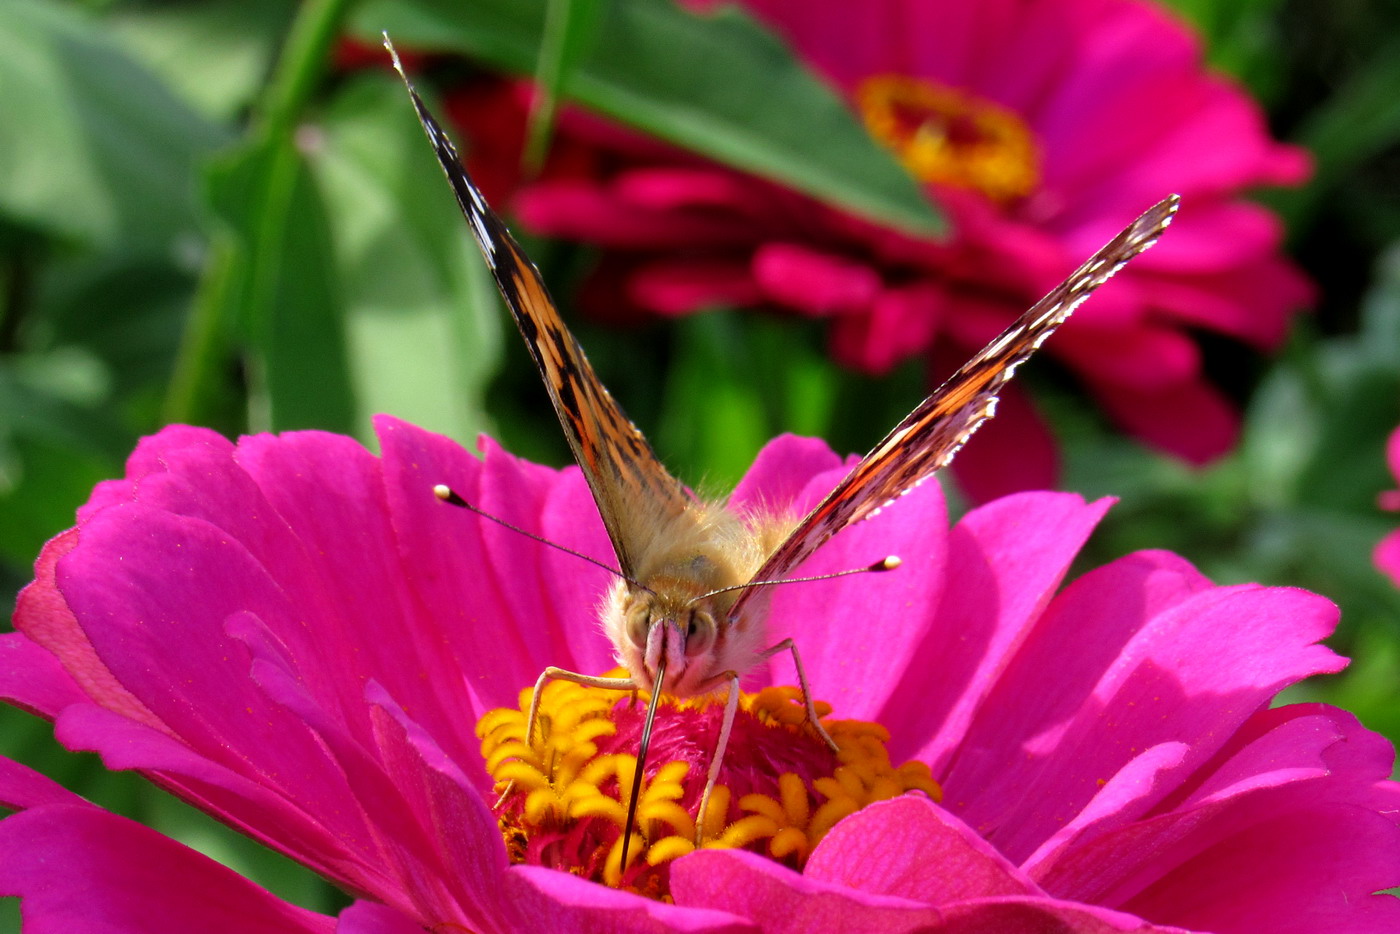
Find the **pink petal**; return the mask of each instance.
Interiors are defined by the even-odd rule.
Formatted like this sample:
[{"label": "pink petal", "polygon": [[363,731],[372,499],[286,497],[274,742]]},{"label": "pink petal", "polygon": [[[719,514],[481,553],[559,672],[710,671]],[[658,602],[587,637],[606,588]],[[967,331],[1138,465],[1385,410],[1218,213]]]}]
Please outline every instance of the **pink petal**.
[{"label": "pink petal", "polygon": [[1050,489],[1056,487],[1059,474],[1059,457],[1053,436],[1024,391],[1013,383],[1001,392],[994,418],[983,424],[958,454],[951,467],[961,491],[974,503],[986,503],[999,497],[1023,491]]},{"label": "pink petal", "polygon": [[1400,530],[1386,536],[1376,547],[1373,553],[1373,562],[1382,573],[1388,576],[1396,586],[1400,588]]},{"label": "pink petal", "polygon": [[202,451],[214,458],[230,455],[234,447],[227,439],[212,430],[184,425],[171,425],[163,428],[154,435],[142,438],[126,463],[125,477],[99,483],[88,503],[79,509],[78,516],[80,524],[96,511],[107,506],[131,501],[144,478],[150,475],[161,475],[168,471],[167,455],[181,450]]},{"label": "pink petal", "polygon": [[749,852],[738,850],[702,850],[676,861],[672,871],[672,887],[678,904],[701,904],[751,917],[766,934],[832,930],[851,934],[897,932],[928,934],[1042,934],[1049,931],[1070,934],[1106,934],[1124,931],[1166,934],[1180,929],[1151,925],[1117,911],[1041,897],[1014,896],[961,901],[934,906],[903,898],[868,893],[811,879]]},{"label": "pink petal", "polygon": [[[4,693],[24,705],[52,718],[64,704],[74,702],[73,687],[78,688],[84,696],[94,698],[134,719],[153,725],[159,724],[158,718],[117,681],[96,654],[60,591],[55,576],[58,563],[79,544],[79,532],[75,529],[60,534],[46,544],[35,565],[35,580],[19,592],[13,625],[29,639],[51,653],[48,659],[37,658],[34,651],[15,642],[13,660],[22,663],[34,661],[34,668],[7,668]],[[53,668],[54,657],[63,663],[65,674],[60,676]]]},{"label": "pink petal", "polygon": [[650,249],[722,245],[752,241],[752,229],[728,217],[716,216],[711,212],[664,212],[627,202],[589,183],[571,182],[541,182],[522,192],[516,200],[517,212],[527,227],[540,233],[564,238],[584,238],[612,246]]},{"label": "pink petal", "polygon": [[[1284,227],[1278,216],[1254,203],[1199,198],[1184,200],[1170,229],[1170,236],[1166,236],[1131,267],[1136,271],[1195,275],[1229,271],[1274,253],[1284,236]],[[1096,229],[1086,226],[1075,231],[1068,243],[1068,249],[1078,252],[1095,250],[1103,234],[1113,235],[1107,226]]]},{"label": "pink petal", "polygon": [[[1371,892],[1390,885],[1400,846],[1400,831],[1392,809],[1400,795],[1387,780],[1395,756],[1388,742],[1360,728],[1353,717],[1320,704],[1263,710],[1240,730],[1187,799],[1171,803],[1170,809],[1075,846],[1051,846],[1061,857],[1032,870],[1042,883],[1058,892],[1117,905],[1184,926],[1223,931],[1390,930],[1400,915],[1400,903],[1389,897],[1373,898]],[[1245,871],[1252,877],[1228,889],[1201,881],[1204,873],[1238,880]],[[1060,836],[1085,833],[1067,828]],[[1259,849],[1239,862],[1246,850]],[[1279,844],[1276,834],[1293,842]]]},{"label": "pink petal", "polygon": [[[264,567],[230,534],[203,521],[134,504],[111,507],[93,516],[82,528],[82,544],[58,563],[58,582],[99,656],[116,678],[160,719],[160,723],[195,747],[218,755],[227,764],[244,763],[251,754],[278,770],[293,787],[306,773],[290,749],[265,743],[268,729],[300,733],[300,724],[270,706],[247,679],[248,655],[223,632],[223,620],[246,609],[264,619],[290,623],[302,615]],[[191,684],[202,685],[199,704],[188,692]]]},{"label": "pink petal", "polygon": [[[547,662],[587,673],[597,673],[614,665],[610,647],[597,628],[597,599],[616,580],[612,575],[573,556],[525,538],[493,522],[479,520],[481,539],[493,561],[474,572],[479,581],[485,571],[508,602],[511,617],[520,622],[524,638],[544,649]],[[580,472],[572,467],[560,472],[513,457],[489,439],[482,438],[483,466],[475,502],[493,515],[596,559],[609,568],[619,564],[604,530],[598,510]],[[517,688],[536,679],[542,666],[517,684]],[[533,569],[534,575],[522,574],[522,569]],[[472,671],[474,663],[462,666]]]},{"label": "pink petal", "polygon": [[977,900],[949,906],[946,912],[946,925],[937,931],[952,934],[980,934],[993,931],[1003,934],[1040,934],[1044,932],[1071,934],[1115,934],[1119,932],[1134,932],[1138,934],[1193,934],[1181,928],[1149,923],[1131,915],[1099,907],[1045,898],[1006,897],[997,899]]},{"label": "pink petal", "polygon": [[86,695],[54,656],[21,633],[6,633],[0,636],[0,698],[32,713],[51,719],[66,705],[86,702]]},{"label": "pink petal", "polygon": [[958,584],[944,588],[928,608],[933,621],[908,668],[911,674],[900,682],[878,720],[892,729],[891,756],[897,761],[914,757],[931,763],[939,775],[946,755],[955,747],[1007,659],[1051,597],[1078,550],[1111,503],[1107,499],[1090,504],[1071,494],[1026,493],[1003,498],[967,514],[950,533],[945,578]]},{"label": "pink petal", "polygon": [[1316,290],[1300,271],[1277,255],[1263,255],[1226,270],[1204,274],[1173,273],[1169,276],[1152,275],[1151,299],[1164,315],[1185,325],[1205,328],[1239,339],[1265,351],[1275,351],[1287,334],[1290,316],[1316,302]]},{"label": "pink petal", "polygon": [[[815,848],[803,873],[811,879],[842,885],[863,892],[901,897],[932,904],[993,896],[1041,894],[1035,884],[970,828],[923,796],[911,794],[870,805],[838,823]],[[929,872],[930,866],[938,866],[938,872]]]},{"label": "pink petal", "polygon": [[1205,383],[1192,381],[1156,390],[1140,391],[1131,386],[1113,385],[1093,386],[1094,395],[1110,416],[1126,430],[1152,446],[1180,457],[1193,464],[1202,465],[1228,451],[1239,435],[1239,415],[1220,391]]},{"label": "pink petal", "polygon": [[819,250],[800,244],[775,241],[760,245],[754,252],[752,262],[753,277],[767,298],[781,305],[797,308],[808,314],[820,316],[863,309],[875,300],[882,287],[881,276],[867,265],[838,254]]},{"label": "pink petal", "polygon": [[422,934],[423,926],[408,916],[389,907],[373,902],[358,900],[340,913],[335,929],[335,934]]},{"label": "pink petal", "polygon": [[818,475],[843,470],[842,461],[824,441],[784,434],[765,445],[731,495],[728,502],[730,507],[742,512],[766,508],[790,509],[795,512],[815,504],[800,496]]},{"label": "pink petal", "polygon": [[1392,822],[1354,805],[1311,805],[1299,799],[1290,807],[1271,806],[1269,817],[1224,839],[1165,877],[1124,907],[1175,921],[1183,926],[1227,934],[1243,934],[1263,930],[1278,934],[1309,934],[1320,931],[1343,931],[1370,934],[1395,931],[1400,924],[1400,899],[1371,893],[1394,882],[1394,875],[1384,867],[1400,856],[1400,838]]},{"label": "pink petal", "polygon": [[666,934],[673,931],[685,934],[758,934],[759,928],[746,919],[724,910],[668,904],[596,884],[569,874],[534,866],[519,866],[511,869],[504,894],[514,903],[521,920],[515,931],[548,931],[563,934],[590,934],[608,932],[619,934]]},{"label": "pink petal", "polygon": [[[549,602],[554,612],[543,619],[529,615],[530,607],[540,608],[540,583],[564,582],[563,597],[582,589],[601,594],[610,576],[524,537],[437,500],[432,491],[436,484],[446,484],[470,501],[503,503],[505,486],[524,494],[529,485],[541,496],[540,467],[515,464],[502,452],[489,453],[490,472],[451,440],[384,416],[375,421],[384,453],[384,472],[390,510],[405,559],[414,561],[418,593],[435,625],[442,628],[444,648],[463,659],[459,666],[475,675],[466,686],[473,701],[472,718],[496,706],[514,706],[521,686],[532,683],[547,665],[594,671],[608,667],[606,643],[595,630],[592,601]],[[552,526],[574,530],[560,542],[609,563],[613,560],[594,507],[580,478],[574,475],[577,494],[551,507],[560,511]],[[534,569],[534,579],[521,579],[520,569]],[[549,573],[556,567],[568,567],[564,573]]]},{"label": "pink petal", "polygon": [[676,167],[668,166],[632,168],[621,174],[615,183],[614,190],[625,203],[652,210],[666,210],[690,208],[717,208],[733,211],[737,205],[747,205],[755,213],[762,211],[762,204],[752,204],[755,190],[762,184],[751,177],[707,165]]},{"label": "pink petal", "polygon": [[365,891],[387,886],[376,864],[358,859],[355,851],[372,852],[363,814],[357,803],[345,808],[335,793],[340,790],[339,771],[328,769],[321,781],[304,789],[305,794],[328,806],[321,816],[333,818],[326,826],[274,789],[220,765],[166,735],[96,706],[74,706],[65,711],[57,723],[56,736],[70,750],[99,752],[109,770],[142,768],[153,781],[212,814],[231,826],[305,864],[347,888]]},{"label": "pink petal", "polygon": [[90,806],[48,806],[0,820],[0,892],[21,896],[25,930],[34,934],[88,932],[144,934],[153,931],[245,932],[259,931],[332,933],[334,920],[289,904],[208,858],[138,824]]},{"label": "pink petal", "polygon": [[[930,627],[929,598],[943,589],[947,516],[939,484],[929,481],[899,499],[873,517],[843,530],[797,570],[797,575],[818,575],[868,566],[891,554],[904,562],[894,571],[849,576],[825,581],[789,584],[775,588],[768,623],[770,642],[793,638],[816,696],[833,704],[839,718],[876,719],[916,652],[921,634]],[[787,652],[771,662],[773,683],[798,683]],[[838,477],[827,475],[811,485],[819,492],[829,491]]]},{"label": "pink petal", "polygon": [[1175,328],[1146,324],[1137,327],[1118,329],[1074,328],[1056,347],[1056,356],[1079,371],[1091,373],[1096,384],[1129,387],[1147,392],[1167,390],[1199,377],[1201,370],[1200,350],[1195,342]]},{"label": "pink petal", "polygon": [[1202,776],[1185,786],[1179,807],[1189,807],[1252,790],[1338,775],[1348,784],[1359,783],[1369,785],[1389,777],[1395,759],[1394,748],[1383,737],[1360,728],[1351,714],[1322,704],[1292,704],[1262,710],[1246,721],[1212,762],[1201,768]]},{"label": "pink petal", "polygon": [[[356,851],[352,858],[361,875],[372,882],[351,886],[352,890],[378,893],[390,905],[421,919],[459,921],[462,915],[451,888],[429,880],[453,878],[439,849],[435,847],[432,810],[416,794],[422,769],[407,774],[394,770],[406,757],[393,755],[398,749],[381,742],[372,750],[358,742],[306,692],[294,673],[263,655],[254,659],[253,678],[269,697],[303,720],[338,768],[334,776],[335,785],[344,784],[351,799],[359,804],[359,812],[323,809],[315,802],[308,808],[347,843],[353,841]],[[367,827],[358,840],[352,833],[362,821]],[[366,692],[381,691],[372,681]]]},{"label": "pink petal", "polygon": [[[509,929],[514,912],[500,885],[508,864],[496,819],[458,767],[426,732],[373,683],[368,690],[368,699],[373,704],[378,750],[385,767],[385,777],[404,799],[404,813],[414,815],[431,838],[422,846],[410,846],[411,838],[400,835],[391,854],[404,861],[405,889],[413,894],[416,916],[440,924],[452,923],[475,930]],[[394,806],[392,797],[384,805]]]},{"label": "pink petal", "polygon": [[0,757],[0,807],[12,810],[20,810],[48,805],[87,805],[84,800],[44,775],[8,758]]},{"label": "pink petal", "polygon": [[862,934],[937,931],[943,915],[940,909],[908,899],[862,893],[844,886],[811,879],[756,854],[740,850],[700,850],[674,862],[671,875],[672,891],[678,905],[696,906],[730,912],[754,920],[756,928],[768,934],[825,930]]},{"label": "pink petal", "polygon": [[838,318],[836,330],[833,335],[834,349],[843,362],[877,374],[885,373],[905,359],[927,349],[941,324],[950,316],[949,297],[942,285],[927,281],[917,281],[898,287],[884,287],[874,295],[864,314]]},{"label": "pink petal", "polygon": [[[1208,760],[1249,715],[1264,706],[1283,687],[1312,674],[1339,670],[1344,662],[1317,642],[1335,626],[1336,608],[1326,600],[1301,591],[1253,587],[1215,588],[1184,596],[1190,577],[1150,575],[1140,585],[1108,589],[1104,568],[1079,581],[1051,606],[1004,672],[997,689],[985,703],[944,783],[970,802],[954,809],[963,819],[983,830],[1002,852],[1018,862],[1069,821],[1135,753],[1163,743],[1184,742],[1191,746],[1179,769],[1189,770]],[[1150,794],[1120,811],[1115,820],[1126,821],[1171,790],[1172,783],[1158,781]],[[1068,638],[1089,648],[1068,663],[1058,647]],[[1109,567],[1125,585],[1134,569]],[[1024,794],[1029,786],[1038,790],[1032,799]]]},{"label": "pink petal", "polygon": [[[1072,206],[1065,219],[1071,223],[1103,211],[1115,200],[1125,198],[1149,203],[1171,191],[1212,195],[1253,184],[1271,145],[1256,106],[1235,89],[1201,73],[1158,72],[1104,94],[1088,109],[1054,118],[1061,121],[1046,141],[1047,151],[1058,155],[1054,165],[1047,167],[1047,183],[1074,196]],[[1073,137],[1073,145],[1096,147],[1094,152],[1068,152],[1065,147]],[[1153,99],[1159,112],[1146,114],[1140,102]]]},{"label": "pink petal", "polygon": [[[459,690],[461,669],[451,653],[443,651],[442,633],[412,600],[403,582],[410,572],[403,564],[390,515],[380,462],[352,439],[312,431],[274,437],[265,435],[241,439],[235,459],[256,482],[279,518],[294,530],[299,544],[308,556],[334,556],[334,560],[308,561],[302,566],[314,588],[304,586],[299,602],[306,617],[324,620],[316,631],[314,652],[289,648],[296,677],[307,681],[317,704],[342,713],[354,735],[367,739],[370,730],[362,702],[363,682],[372,677],[383,683],[443,736],[457,733],[461,714],[457,705],[442,702]],[[475,756],[475,742],[467,742],[453,751],[467,759]],[[290,577],[296,565],[285,559],[276,568]],[[288,639],[275,624],[273,639]],[[394,639],[383,638],[387,626],[397,632]]]},{"label": "pink petal", "polygon": [[675,256],[637,261],[628,272],[626,290],[628,300],[638,306],[665,315],[681,315],[716,306],[745,306],[759,303],[764,296],[743,254],[710,257]]}]

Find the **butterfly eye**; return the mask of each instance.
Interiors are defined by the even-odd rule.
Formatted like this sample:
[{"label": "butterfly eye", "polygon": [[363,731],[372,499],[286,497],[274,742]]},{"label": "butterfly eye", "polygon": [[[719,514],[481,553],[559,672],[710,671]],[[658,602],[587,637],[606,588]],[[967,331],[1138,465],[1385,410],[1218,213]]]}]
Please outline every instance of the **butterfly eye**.
[{"label": "butterfly eye", "polygon": [[716,630],[713,616],[705,610],[691,610],[686,632],[685,651],[688,656],[694,657],[708,651],[715,638]]},{"label": "butterfly eye", "polygon": [[626,614],[626,628],[627,636],[633,644],[643,649],[646,645],[650,626],[650,601],[645,599],[633,601]]}]

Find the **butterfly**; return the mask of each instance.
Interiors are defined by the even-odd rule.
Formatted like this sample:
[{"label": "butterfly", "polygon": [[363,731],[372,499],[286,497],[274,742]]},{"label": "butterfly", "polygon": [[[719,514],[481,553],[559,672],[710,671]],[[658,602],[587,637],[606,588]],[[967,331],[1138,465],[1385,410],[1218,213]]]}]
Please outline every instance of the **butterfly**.
[{"label": "butterfly", "polygon": [[[527,720],[527,737],[533,735],[540,693],[547,680],[561,678],[600,688],[651,691],[622,841],[621,864],[624,868],[657,700],[664,691],[683,698],[727,691],[725,714],[698,813],[702,814],[717,779],[737,708],[740,676],[782,651],[792,653],[810,725],[834,751],[836,746],[819,722],[798,651],[790,639],[768,646],[764,624],[771,588],[797,579],[790,574],[842,528],[872,516],[942,468],[995,409],[998,394],[1015,372],[1091,293],[1160,237],[1177,211],[1179,198],[1172,194],[1139,217],[949,378],[888,433],[815,508],[803,516],[741,517],[721,503],[702,502],[664,468],[647,441],[600,381],[548,294],[539,273],[467,175],[454,146],[411,85],[386,34],[385,43],[407,88],[419,119],[543,381],[569,445],[591,491],[618,560],[617,579],[601,603],[602,625],[629,677],[602,678],[550,667],[540,676]],[[893,555],[857,571],[891,571],[899,562]],[[437,495],[462,507],[470,505],[442,486]]]}]

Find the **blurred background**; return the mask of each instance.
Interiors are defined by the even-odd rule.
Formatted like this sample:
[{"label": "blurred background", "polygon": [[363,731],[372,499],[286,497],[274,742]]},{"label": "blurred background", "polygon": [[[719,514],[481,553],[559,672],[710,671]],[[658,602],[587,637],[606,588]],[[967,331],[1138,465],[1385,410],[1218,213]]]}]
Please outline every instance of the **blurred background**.
[{"label": "blurred background", "polygon": [[[1106,289],[1022,372],[1002,414],[945,481],[959,510],[1013,490],[1046,485],[1120,500],[1081,558],[1085,569],[1140,547],[1179,551],[1215,580],[1301,586],[1327,595],[1344,610],[1332,647],[1354,659],[1348,672],[1289,693],[1349,707],[1371,728],[1400,737],[1400,593],[1372,555],[1400,518],[1380,507],[1396,484],[1385,450],[1400,415],[1400,6],[1393,0],[1204,0],[987,3],[1006,15],[937,29],[938,42],[909,39],[959,3],[674,5],[668,0],[350,0],[157,2],[8,0],[0,8],[0,587],[8,612],[44,541],[69,526],[96,482],[119,475],[137,439],[172,421],[208,425],[228,435],[313,428],[351,434],[373,448],[369,417],[387,411],[472,445],[485,431],[528,458],[563,466],[569,457],[545,396],[474,249],[377,38],[388,28],[422,92],[447,120],[474,174],[536,260],[601,376],[677,475],[705,490],[727,490],[766,440],[785,430],[823,437],[841,453],[866,451],[947,373],[1139,212],[1172,189],[1185,196],[1180,227]],[[7,707],[0,712],[0,752],[33,765],[88,797],[186,840],[303,906],[334,911],[342,898],[317,879],[126,775],[57,747],[47,724]]]}]

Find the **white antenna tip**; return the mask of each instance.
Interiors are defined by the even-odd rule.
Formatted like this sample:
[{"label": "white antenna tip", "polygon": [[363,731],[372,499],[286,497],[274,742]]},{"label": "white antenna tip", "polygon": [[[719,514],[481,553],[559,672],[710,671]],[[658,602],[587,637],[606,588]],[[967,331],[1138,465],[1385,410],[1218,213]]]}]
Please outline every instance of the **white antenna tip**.
[{"label": "white antenna tip", "polygon": [[874,569],[882,571],[894,570],[902,565],[902,559],[895,555],[889,555],[876,565]]},{"label": "white antenna tip", "polygon": [[453,492],[446,484],[438,484],[433,487],[433,495],[438,499],[444,501],[451,499]]},{"label": "white antenna tip", "polygon": [[397,52],[394,47],[387,31],[381,31],[384,48],[388,51],[391,56],[393,65],[400,75],[406,78],[404,71]]}]

